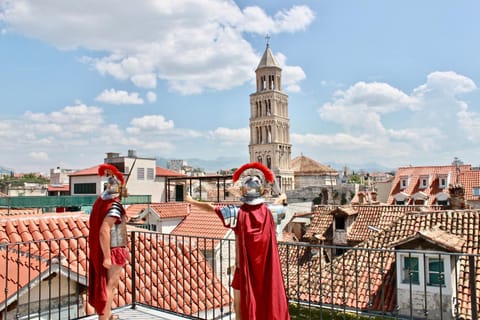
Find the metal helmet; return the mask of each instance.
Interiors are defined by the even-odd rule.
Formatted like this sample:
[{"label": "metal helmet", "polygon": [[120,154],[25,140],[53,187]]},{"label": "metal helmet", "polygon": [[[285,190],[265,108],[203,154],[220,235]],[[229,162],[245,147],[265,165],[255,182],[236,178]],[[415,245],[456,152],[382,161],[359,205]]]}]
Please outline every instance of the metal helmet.
[{"label": "metal helmet", "polygon": [[266,190],[274,181],[273,173],[266,167],[262,164],[257,162],[252,163],[248,163],[236,170],[233,176],[233,183],[240,181],[241,201],[247,204],[253,205],[265,202],[263,196]]}]

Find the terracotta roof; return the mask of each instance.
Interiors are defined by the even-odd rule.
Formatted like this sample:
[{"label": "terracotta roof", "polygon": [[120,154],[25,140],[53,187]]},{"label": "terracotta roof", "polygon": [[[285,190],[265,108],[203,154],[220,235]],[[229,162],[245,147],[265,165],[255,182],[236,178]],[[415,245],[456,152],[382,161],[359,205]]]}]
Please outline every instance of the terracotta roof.
[{"label": "terracotta roof", "polygon": [[[406,195],[411,196],[420,191],[421,191],[428,195],[428,204],[435,204],[436,202],[435,196],[441,192],[449,193],[448,189],[448,185],[442,188],[439,183],[439,176],[450,176],[450,180],[449,183],[452,184],[456,182],[458,176],[458,182],[465,186],[465,196],[466,200],[480,199],[480,197],[473,197],[472,192],[472,187],[476,184],[480,187],[480,171],[472,169],[471,165],[460,165],[458,168],[460,174],[457,174],[457,169],[455,165],[449,165],[445,166],[427,166],[401,167],[397,170],[387,202],[389,204],[394,204],[395,201],[394,196],[403,191]],[[425,188],[420,188],[420,181],[421,177],[430,177],[429,185]],[[402,189],[400,183],[402,178],[408,178],[409,182],[406,188]],[[413,200],[411,198],[408,204],[412,204]]]},{"label": "terracotta roof", "polygon": [[460,252],[465,244],[466,240],[460,237],[444,231],[438,226],[434,226],[433,228],[419,231],[414,235],[400,240],[396,242],[391,243],[391,246],[398,246],[409,242],[413,240],[419,239],[423,239],[427,241],[445,249],[450,252]]},{"label": "terracotta roof", "polygon": [[[204,246],[205,248],[212,249],[216,246],[219,241],[216,239],[222,239],[227,236],[231,229],[224,227],[223,223],[216,213],[209,210],[206,210],[197,206],[189,204],[191,213],[170,233],[174,235],[181,235],[195,237],[203,237],[215,239],[214,241],[208,241],[205,243],[199,243],[199,246]],[[216,205],[222,206],[227,205],[224,203]]]},{"label": "terracotta roof", "polygon": [[[135,253],[137,282],[132,287],[132,273],[131,264],[127,264],[126,271],[122,276],[118,293],[114,299],[114,307],[132,303],[132,291],[136,288],[137,302],[190,314],[224,306],[231,302],[228,292],[206,261],[199,248],[189,243],[183,243],[183,238],[166,236],[156,233],[142,232],[136,233],[135,244],[137,249]],[[8,257],[5,250],[6,246],[2,246],[0,252],[0,288],[8,288],[8,300],[18,299],[18,294],[38,277],[46,277],[45,268],[51,273],[53,269],[46,264],[53,258],[62,257],[62,264],[68,271],[72,278],[77,274],[86,279],[88,262],[87,253],[88,215],[81,213],[50,214],[11,216],[0,217],[0,244],[9,243]],[[4,308],[6,296],[4,290],[0,290],[0,308]],[[93,309],[84,302],[87,314],[93,313]],[[129,240],[129,246],[133,245]]]},{"label": "terracotta roof", "polygon": [[98,169],[100,165],[96,165],[96,166],[80,170],[74,172],[69,174],[69,176],[83,176],[88,175],[86,176],[93,175],[98,175]]},{"label": "terracotta roof", "polygon": [[[375,229],[382,230],[386,228],[403,216],[411,212],[417,212],[424,207],[414,206],[390,205],[360,205],[354,207],[359,211],[356,219],[348,233],[347,238],[348,241],[357,242],[363,241],[376,234]],[[434,209],[442,209],[438,206],[435,206]]]},{"label": "terracotta roof", "polygon": [[43,212],[41,208],[0,208],[0,216],[9,215],[7,216],[24,215],[28,215],[41,213]]},{"label": "terracotta roof", "polygon": [[291,168],[295,173],[296,175],[301,174],[324,174],[329,173],[327,174],[337,173],[337,171],[331,167],[320,163],[312,159],[302,155],[291,160]]},{"label": "terracotta roof", "polygon": [[188,203],[182,202],[170,202],[166,203],[153,203],[149,205],[149,208],[155,212],[160,218],[165,219],[172,218],[185,217],[189,215],[190,211],[190,207]]},{"label": "terracotta roof", "polygon": [[48,185],[48,191],[64,191],[68,192],[70,189],[68,184],[64,184],[66,185]]},{"label": "terracotta roof", "polygon": [[[282,262],[290,274],[285,275],[289,295],[301,298],[312,302],[364,310],[385,310],[391,312],[396,309],[396,279],[395,256],[394,251],[381,250],[387,248],[393,249],[393,245],[411,238],[420,233],[424,238],[429,238],[435,233],[443,239],[436,241],[443,244],[450,243],[451,247],[464,253],[478,253],[480,248],[480,210],[468,210],[446,211],[423,212],[404,215],[389,227],[373,236],[335,259],[329,265],[323,259],[311,259],[306,247],[299,247],[298,252],[286,252],[285,247],[281,248]],[[471,309],[470,302],[471,298],[468,271],[468,257],[460,256],[457,266],[458,283],[457,281],[459,318],[471,319]],[[476,274],[480,274],[480,258],[475,256]],[[312,278],[313,270],[321,275]],[[477,287],[477,297],[480,293],[480,288]]]},{"label": "terracotta roof", "polygon": [[310,225],[307,229],[304,238],[313,240],[314,235],[318,240],[325,240],[326,238],[325,234],[332,224],[334,218],[332,212],[335,208],[334,206],[324,205],[318,205],[314,207],[313,216]]},{"label": "terracotta roof", "polygon": [[148,206],[148,204],[131,204],[133,205],[124,206],[125,208],[126,214],[129,220],[142,213]]},{"label": "terracotta roof", "polygon": [[156,176],[167,177],[171,176],[180,177],[187,176],[184,174],[182,174],[178,172],[160,167],[156,167]]},{"label": "terracotta roof", "polygon": [[473,187],[480,188],[480,170],[476,169],[477,170],[471,170],[461,171],[459,177],[459,183],[463,185],[465,189],[465,200],[469,201],[476,200],[480,200],[480,196],[474,196],[473,193]]}]

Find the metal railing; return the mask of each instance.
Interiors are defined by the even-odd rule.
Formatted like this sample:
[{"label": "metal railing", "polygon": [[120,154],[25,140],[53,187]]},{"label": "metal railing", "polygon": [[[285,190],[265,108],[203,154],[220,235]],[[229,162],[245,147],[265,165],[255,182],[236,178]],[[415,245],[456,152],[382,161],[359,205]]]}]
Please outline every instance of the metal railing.
[{"label": "metal railing", "polygon": [[[87,195],[83,196],[22,196],[0,197],[0,208],[44,208],[73,207],[92,206],[95,201],[98,197],[98,195]],[[140,204],[151,203],[151,195],[130,195],[127,197],[122,199],[122,204]]]},{"label": "metal railing", "polygon": [[[479,296],[476,280],[480,276],[479,255],[428,251],[353,248],[297,243],[279,243],[284,281],[293,319],[477,319]],[[193,319],[233,319],[233,294],[229,285],[233,276],[235,253],[233,240],[172,235],[136,230],[130,234],[131,259],[122,276],[114,301],[114,308],[141,305]],[[87,303],[88,251],[86,237],[76,237],[51,240],[0,244],[0,319],[79,319],[94,313]]]}]

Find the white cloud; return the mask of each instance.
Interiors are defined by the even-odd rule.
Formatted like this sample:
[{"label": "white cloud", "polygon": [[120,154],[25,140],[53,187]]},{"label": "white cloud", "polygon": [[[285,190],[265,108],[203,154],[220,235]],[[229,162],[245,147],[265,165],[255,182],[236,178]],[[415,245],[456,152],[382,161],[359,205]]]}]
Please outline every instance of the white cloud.
[{"label": "white cloud", "polygon": [[250,132],[249,128],[243,128],[233,129],[222,127],[220,127],[210,132],[209,133],[210,138],[217,140],[224,144],[231,144],[248,145],[250,137]]},{"label": "white cloud", "polygon": [[112,89],[105,90],[98,96],[94,99],[97,101],[103,102],[111,104],[142,104],[144,103],[143,99],[139,97],[139,93],[135,92],[130,93],[126,91],[120,90],[116,90],[112,88]]},{"label": "white cloud", "polygon": [[39,161],[48,161],[49,159],[49,157],[47,153],[45,152],[31,152],[30,151],[29,156],[32,160]]},{"label": "white cloud", "polygon": [[148,101],[148,102],[152,103],[156,101],[157,100],[157,96],[155,92],[151,91],[150,91],[148,92],[147,93],[146,97]]},{"label": "white cloud", "polygon": [[128,127],[127,130],[129,133],[133,133],[138,134],[141,132],[164,132],[173,128],[175,123],[171,120],[167,120],[161,115],[150,115],[132,119],[130,123],[132,127]]},{"label": "white cloud", "polygon": [[[122,80],[129,80],[138,87],[152,89],[156,87],[158,78],[168,82],[170,89],[185,94],[194,94],[209,90],[223,90],[244,84],[252,79],[252,70],[259,61],[259,57],[243,36],[247,33],[255,33],[263,36],[268,33],[297,32],[304,30],[313,22],[316,16],[308,6],[294,6],[269,15],[257,6],[247,7],[242,11],[234,1],[200,0],[158,1],[146,0],[124,3],[120,6],[113,0],[94,1],[90,0],[83,1],[81,6],[73,6],[68,2],[59,1],[41,2],[33,0],[15,0],[0,4],[0,8],[4,14],[2,19],[7,26],[14,31],[52,44],[63,49],[83,48],[96,52],[96,57],[85,57],[83,61],[89,62],[101,73]],[[300,90],[298,83],[291,83],[287,87],[295,91]],[[301,75],[301,67],[295,67],[294,74]]]},{"label": "white cloud", "polygon": [[[336,145],[336,150],[359,149],[371,159],[395,159],[391,154],[398,154],[397,160],[408,159],[406,155],[438,153],[447,150],[455,152],[465,147],[466,138],[471,140],[480,138],[480,114],[470,110],[467,102],[461,99],[461,95],[477,89],[476,85],[471,79],[453,72],[436,72],[428,74],[426,83],[416,87],[410,95],[385,83],[372,83],[358,82],[346,90],[338,90],[329,102],[325,103],[318,111],[322,120],[340,125],[345,134],[323,135],[292,135],[292,139],[298,146],[322,148],[329,148],[332,144]],[[347,155],[335,154],[339,157],[350,157]]]},{"label": "white cloud", "polygon": [[132,76],[132,82],[137,86],[143,88],[148,88],[146,89],[154,88],[157,86],[157,82],[156,75],[152,73],[148,73],[150,74],[141,74]]},{"label": "white cloud", "polygon": [[275,56],[276,60],[280,65],[282,69],[282,83],[284,88],[281,88],[288,92],[300,92],[301,90],[299,83],[307,78],[306,77],[305,73],[301,67],[295,66],[288,66],[286,63],[286,56],[279,52]]}]

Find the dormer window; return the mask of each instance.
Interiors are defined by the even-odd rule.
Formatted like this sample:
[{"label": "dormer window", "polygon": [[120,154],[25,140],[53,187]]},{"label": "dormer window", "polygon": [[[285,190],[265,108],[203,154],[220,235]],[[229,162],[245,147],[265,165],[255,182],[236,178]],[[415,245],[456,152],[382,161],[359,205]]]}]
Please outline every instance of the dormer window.
[{"label": "dormer window", "polygon": [[401,177],[400,178],[400,189],[403,189],[407,188],[408,184],[408,176],[403,176]]},{"label": "dormer window", "polygon": [[394,196],[395,204],[398,205],[407,205],[408,203],[409,195],[403,192],[400,192]]},{"label": "dormer window", "polygon": [[338,230],[345,230],[345,217],[341,216],[336,216],[335,219],[335,229]]},{"label": "dormer window", "polygon": [[439,187],[442,188],[446,188],[448,184],[448,176],[446,175],[440,175],[438,176],[439,182]]},{"label": "dormer window", "polygon": [[422,189],[426,189],[429,185],[429,177],[427,176],[421,176],[419,180],[419,188]]}]

